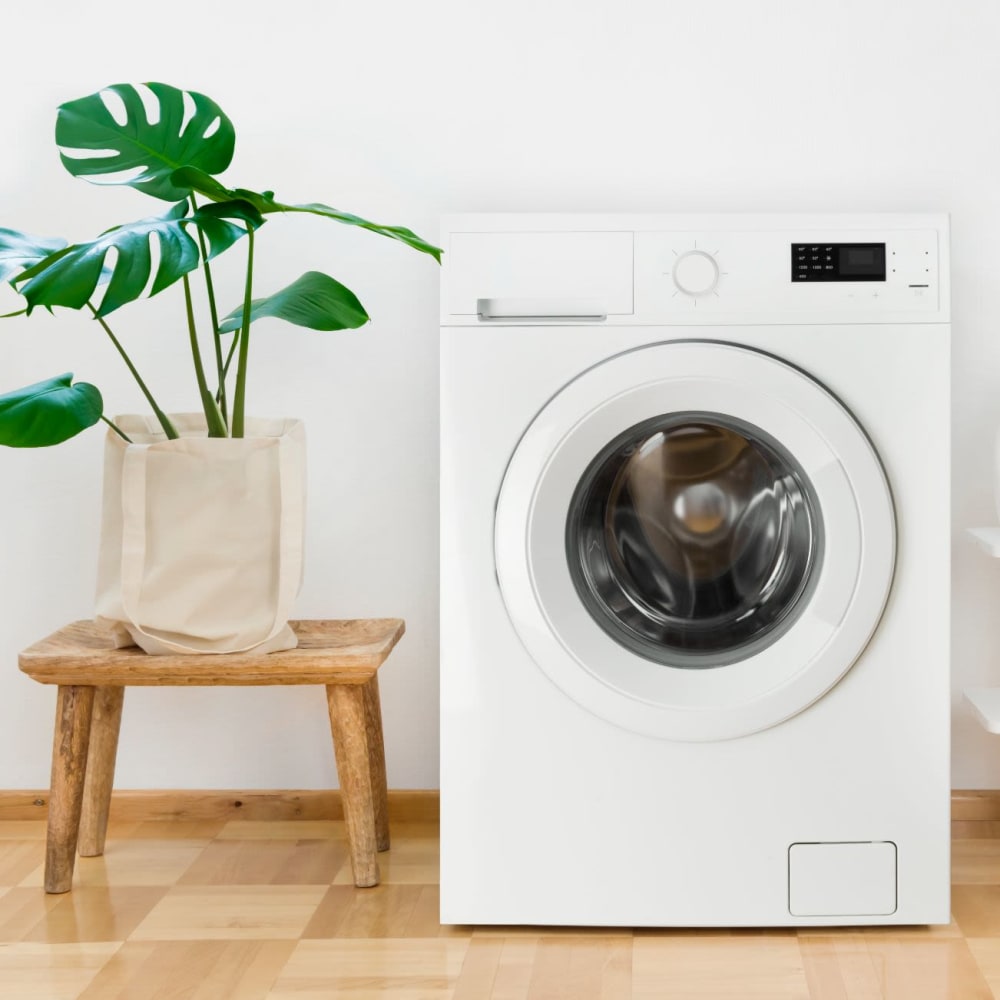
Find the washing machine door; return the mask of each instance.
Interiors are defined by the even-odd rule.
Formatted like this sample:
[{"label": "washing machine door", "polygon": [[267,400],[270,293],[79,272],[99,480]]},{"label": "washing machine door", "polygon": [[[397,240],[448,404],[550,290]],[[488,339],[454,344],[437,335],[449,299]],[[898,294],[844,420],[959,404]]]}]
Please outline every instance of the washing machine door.
[{"label": "washing machine door", "polygon": [[766,729],[802,711],[829,690],[855,662],[878,625],[893,577],[896,524],[889,487],[873,445],[848,411],[820,384],[790,364],[752,349],[716,342],[689,341],[660,344],[620,354],[579,375],[548,403],[525,432],[508,466],[496,508],[495,556],[501,590],[513,624],[537,664],[564,693],[595,714],[629,730],[661,738],[692,741],[723,740]]}]

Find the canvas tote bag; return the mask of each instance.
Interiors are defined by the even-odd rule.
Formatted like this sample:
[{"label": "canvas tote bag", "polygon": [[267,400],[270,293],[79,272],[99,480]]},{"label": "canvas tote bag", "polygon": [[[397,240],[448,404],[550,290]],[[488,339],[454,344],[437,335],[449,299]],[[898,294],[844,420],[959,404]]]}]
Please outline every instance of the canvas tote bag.
[{"label": "canvas tote bag", "polygon": [[305,498],[305,432],[300,420],[247,419],[244,439],[208,438],[204,417],[196,413],[170,416],[181,438],[168,441],[154,416],[116,416],[115,421],[134,443],[130,444],[109,429],[105,445],[104,488],[96,619],[112,626],[119,645],[137,644],[149,654],[265,652],[296,647],[297,641],[287,622],[302,582]]}]

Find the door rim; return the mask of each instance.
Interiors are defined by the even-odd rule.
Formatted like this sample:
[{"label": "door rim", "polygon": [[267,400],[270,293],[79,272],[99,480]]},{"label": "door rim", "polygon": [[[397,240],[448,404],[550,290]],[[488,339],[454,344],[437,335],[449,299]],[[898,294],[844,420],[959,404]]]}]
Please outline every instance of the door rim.
[{"label": "door rim", "polygon": [[[496,570],[504,603],[516,632],[537,665],[567,696],[595,715],[628,730],[659,738],[702,741],[734,738],[774,726],[796,715],[825,694],[855,663],[877,627],[889,595],[895,563],[895,517],[890,490],[882,465],[867,435],[843,404],[816,379],[782,359],[748,347],[716,341],[676,341],[644,346],[613,356],[578,375],[549,400],[523,434],[510,460],[498,497],[495,526]],[[567,506],[584,468],[615,434],[658,413],[719,412],[762,428],[781,442],[804,468],[819,498],[830,547],[816,585],[797,621],[766,650],[731,665],[696,671],[651,662],[617,644],[586,611],[572,583],[564,545]]]}]

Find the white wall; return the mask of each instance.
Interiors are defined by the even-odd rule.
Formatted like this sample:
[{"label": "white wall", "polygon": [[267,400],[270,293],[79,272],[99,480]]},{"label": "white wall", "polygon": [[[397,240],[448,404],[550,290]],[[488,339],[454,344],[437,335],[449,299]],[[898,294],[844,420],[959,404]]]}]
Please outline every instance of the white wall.
[{"label": "white wall", "polygon": [[[51,142],[55,107],[113,82],[155,79],[201,91],[217,99],[238,127],[233,184],[272,188],[288,200],[320,200],[436,238],[438,217],[445,211],[943,210],[952,212],[954,274],[954,653],[955,787],[1000,787],[1000,742],[982,733],[961,709],[957,692],[970,683],[1000,682],[1000,565],[975,552],[961,528],[996,521],[991,492],[992,438],[1000,417],[1000,135],[995,104],[1000,90],[1000,6],[986,2],[918,0],[648,2],[408,0],[393,3],[285,0],[257,16],[256,6],[179,1],[164,7],[55,0],[6,13],[0,76],[5,140],[0,157],[0,225],[80,239],[158,208],[132,191],[95,189],[63,172]],[[260,237],[259,288],[273,290],[310,267],[328,270],[359,292],[375,322],[358,333],[319,334],[270,323],[256,333],[249,406],[255,413],[302,415],[310,433],[309,563],[300,617],[404,616],[409,633],[384,670],[382,684],[391,786],[437,785],[436,264],[404,247],[319,220],[276,219]],[[47,787],[54,691],[33,684],[15,669],[18,649],[91,608],[99,499],[101,435],[95,430],[56,450],[0,453],[0,789]],[[128,694],[118,776],[119,787],[323,787],[336,782],[322,696],[317,689],[132,690]],[[141,408],[142,402],[95,324],[67,312],[0,325],[0,390],[70,369],[100,384],[114,413]],[[193,408],[194,394],[180,297],[169,294],[120,312],[117,327],[169,408]],[[231,284],[226,308],[240,298]]]}]

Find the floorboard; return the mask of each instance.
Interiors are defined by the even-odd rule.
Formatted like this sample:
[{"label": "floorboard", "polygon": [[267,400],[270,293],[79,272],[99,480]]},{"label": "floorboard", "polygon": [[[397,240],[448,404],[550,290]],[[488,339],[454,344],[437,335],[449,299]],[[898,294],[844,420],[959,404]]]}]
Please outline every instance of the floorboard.
[{"label": "floorboard", "polygon": [[232,819],[112,822],[104,857],[78,859],[73,892],[51,897],[41,891],[45,827],[35,819],[0,822],[0,995],[7,1000],[313,1000],[385,998],[396,1000],[743,1000],[985,1000],[1000,996],[1000,838],[984,837],[986,821],[974,821],[976,836],[953,841],[953,921],[948,927],[732,931],[451,927],[438,924],[438,836],[434,822],[393,822],[393,849],[379,858],[384,883],[373,890],[353,888],[342,820]]}]

